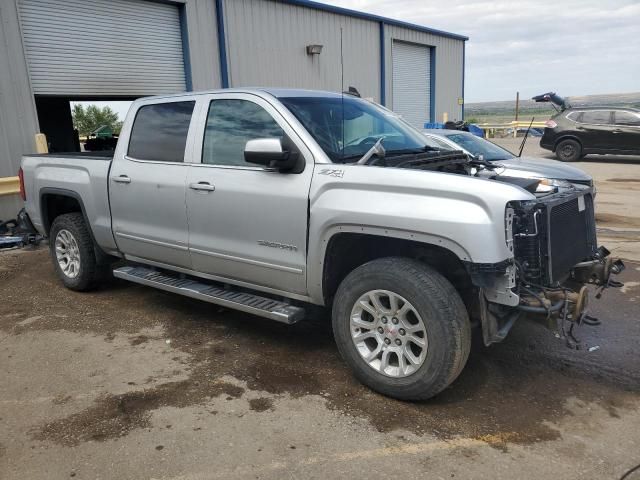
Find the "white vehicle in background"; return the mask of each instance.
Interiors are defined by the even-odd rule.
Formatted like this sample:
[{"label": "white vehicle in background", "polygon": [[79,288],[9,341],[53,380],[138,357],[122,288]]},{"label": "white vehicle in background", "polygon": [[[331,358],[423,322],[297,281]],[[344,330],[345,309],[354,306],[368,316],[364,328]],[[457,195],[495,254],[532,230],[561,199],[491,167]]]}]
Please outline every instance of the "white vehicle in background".
[{"label": "white vehicle in background", "polygon": [[462,151],[474,159],[498,165],[503,168],[498,168],[494,171],[502,176],[529,178],[537,178],[541,180],[541,185],[555,187],[569,186],[567,183],[593,186],[593,180],[591,176],[578,168],[571,166],[559,161],[535,157],[519,157],[511,152],[487,140],[474,135],[468,132],[457,130],[435,129],[422,130],[430,146],[446,150],[457,150]]}]

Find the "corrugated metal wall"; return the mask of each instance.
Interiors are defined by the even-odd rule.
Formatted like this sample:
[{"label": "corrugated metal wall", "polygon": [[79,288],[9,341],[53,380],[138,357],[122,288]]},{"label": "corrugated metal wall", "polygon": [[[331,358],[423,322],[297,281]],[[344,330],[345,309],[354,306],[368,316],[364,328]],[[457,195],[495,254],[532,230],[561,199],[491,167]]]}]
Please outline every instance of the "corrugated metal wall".
[{"label": "corrugated metal wall", "polygon": [[463,41],[431,34],[393,25],[385,25],[386,60],[387,72],[386,78],[387,106],[393,108],[391,104],[393,89],[391,66],[392,66],[392,40],[396,39],[435,47],[435,107],[436,121],[441,122],[443,113],[447,112],[450,120],[462,119],[462,106],[458,105],[458,98],[462,97],[463,61]]},{"label": "corrugated metal wall", "polygon": [[21,0],[19,4],[23,37],[28,61],[32,87],[35,94],[48,95],[94,95],[129,96],[152,95],[185,91],[186,84],[179,8],[174,5],[140,0],[67,0]]},{"label": "corrugated metal wall", "polygon": [[214,0],[187,0],[185,4],[186,12],[186,27],[191,61],[190,64],[193,90],[203,90],[220,88],[221,84],[220,73],[220,64],[217,35],[217,19]]},{"label": "corrugated metal wall", "polygon": [[[371,97],[378,101],[380,97],[380,42],[379,23],[279,2],[260,0],[225,0],[224,4],[226,40],[228,55],[230,85],[235,87],[246,86],[271,86],[319,89],[341,91],[340,40],[340,29],[343,28],[344,87],[355,86],[364,97]],[[323,48],[321,55],[308,56],[305,47],[311,44],[322,44]]]},{"label": "corrugated metal wall", "polygon": [[[37,121],[33,97],[31,93],[30,84],[22,43],[18,19],[18,13],[15,1],[0,1],[0,177],[13,176],[17,175],[20,164],[21,155],[25,152],[33,151],[35,147],[33,135],[37,132]],[[22,204],[21,200],[16,196],[0,197],[0,219],[13,218]]]},{"label": "corrugated metal wall", "polygon": [[[341,90],[340,45],[340,29],[343,28],[344,86],[356,86],[363,96],[381,100],[380,21],[364,19],[271,0],[222,0],[225,16],[228,74],[231,86],[281,86],[313,88],[337,91]],[[28,75],[17,8],[18,0],[0,0],[0,176],[16,175],[22,154],[35,151],[34,136],[39,130],[30,79]],[[443,112],[448,112],[450,119],[461,118],[462,109],[456,101],[462,95],[463,57],[463,41],[388,24],[384,26],[386,104],[391,108],[393,95],[392,40],[396,39],[435,47],[435,111],[437,120],[441,121]],[[182,29],[189,44],[192,86],[194,90],[220,88],[221,77],[215,0],[175,0],[177,6],[184,5]],[[17,197],[0,197],[0,218],[14,215],[21,203]],[[323,44],[323,52],[318,56],[308,56],[304,48],[310,44]],[[101,90],[84,92],[98,98]],[[65,0],[45,0],[65,5]]]}]

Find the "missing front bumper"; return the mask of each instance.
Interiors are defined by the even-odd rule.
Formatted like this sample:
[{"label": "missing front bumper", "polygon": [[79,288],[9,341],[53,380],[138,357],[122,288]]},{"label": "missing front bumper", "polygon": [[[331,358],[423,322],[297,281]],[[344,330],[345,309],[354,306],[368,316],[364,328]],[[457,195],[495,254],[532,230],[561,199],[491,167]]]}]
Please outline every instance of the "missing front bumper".
[{"label": "missing front bumper", "polygon": [[590,295],[589,284],[596,287],[596,298],[600,298],[606,288],[624,286],[621,282],[613,280],[612,276],[621,273],[626,267],[620,259],[610,258],[610,252],[601,246],[592,260],[579,263],[573,267],[567,279],[563,282],[552,287],[547,287],[524,282],[520,282],[518,289],[518,304],[507,306],[501,297],[496,303],[493,297],[494,288],[479,288],[480,312],[484,343],[489,345],[503,340],[517,319],[524,314],[546,321],[547,327],[555,333],[557,337],[565,339],[568,345],[579,349],[580,343],[574,336],[574,327],[581,325],[594,325],[600,322],[588,314]]}]

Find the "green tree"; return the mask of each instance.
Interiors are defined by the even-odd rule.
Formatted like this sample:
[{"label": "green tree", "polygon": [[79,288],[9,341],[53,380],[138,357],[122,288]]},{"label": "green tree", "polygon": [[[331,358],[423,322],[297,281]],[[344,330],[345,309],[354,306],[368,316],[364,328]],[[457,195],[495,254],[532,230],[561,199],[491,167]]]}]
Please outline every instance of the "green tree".
[{"label": "green tree", "polygon": [[110,126],[114,133],[119,133],[122,127],[122,121],[119,121],[118,116],[108,105],[101,108],[96,105],[89,105],[85,108],[82,104],[75,104],[72,110],[72,117],[74,128],[78,130],[80,135],[85,137],[98,128],[104,125]]}]

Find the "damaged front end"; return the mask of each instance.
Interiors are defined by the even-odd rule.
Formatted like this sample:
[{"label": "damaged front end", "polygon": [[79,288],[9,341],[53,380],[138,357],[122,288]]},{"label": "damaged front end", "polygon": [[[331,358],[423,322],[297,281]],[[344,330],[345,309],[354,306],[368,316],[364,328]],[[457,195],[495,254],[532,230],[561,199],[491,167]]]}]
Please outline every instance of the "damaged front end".
[{"label": "damaged front end", "polygon": [[522,313],[543,319],[548,327],[573,348],[580,348],[580,343],[574,335],[575,326],[599,324],[598,320],[589,315],[589,284],[597,287],[596,299],[600,297],[604,288],[623,286],[620,282],[612,280],[611,276],[624,270],[624,264],[618,259],[611,258],[610,253],[606,248],[597,246],[593,194],[593,188],[572,188],[540,196],[534,200],[512,202],[507,206],[505,218],[506,242],[513,255],[513,264],[498,277],[503,283],[508,281],[510,293],[519,300],[506,302],[503,298],[495,298],[497,281],[489,288],[481,289],[481,313],[485,344],[501,341],[515,321]]}]

